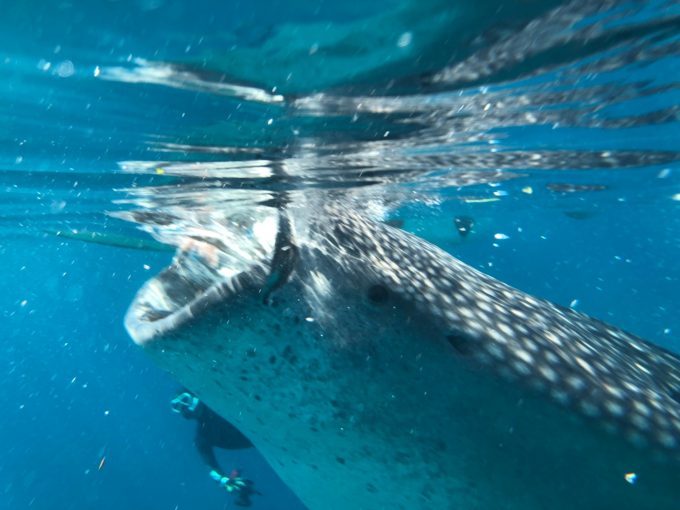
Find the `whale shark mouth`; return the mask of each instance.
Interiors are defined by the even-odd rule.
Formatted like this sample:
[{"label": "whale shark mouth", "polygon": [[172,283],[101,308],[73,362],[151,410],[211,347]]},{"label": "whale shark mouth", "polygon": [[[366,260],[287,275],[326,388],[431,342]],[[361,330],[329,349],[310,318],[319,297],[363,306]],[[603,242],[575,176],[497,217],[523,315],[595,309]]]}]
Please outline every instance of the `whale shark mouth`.
[{"label": "whale shark mouth", "polygon": [[178,235],[179,229],[154,235],[161,241],[178,246],[178,250],[171,264],[142,287],[134,299],[125,317],[125,326],[135,343],[142,346],[155,339],[171,333],[200,315],[213,306],[223,302],[247,289],[262,293],[262,299],[266,301],[268,293],[286,279],[292,268],[291,264],[295,249],[289,241],[290,236],[287,222],[277,209],[265,206],[251,208],[247,215],[234,214],[214,230],[201,227],[187,228]]}]

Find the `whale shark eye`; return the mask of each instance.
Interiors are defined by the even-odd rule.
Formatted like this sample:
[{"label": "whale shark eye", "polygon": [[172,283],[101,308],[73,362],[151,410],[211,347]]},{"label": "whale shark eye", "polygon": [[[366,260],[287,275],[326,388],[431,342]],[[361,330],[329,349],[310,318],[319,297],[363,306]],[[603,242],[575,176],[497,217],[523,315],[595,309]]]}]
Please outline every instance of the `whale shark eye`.
[{"label": "whale shark eye", "polygon": [[385,302],[389,297],[389,292],[387,288],[381,285],[374,285],[368,288],[367,295],[368,299],[373,303],[380,304]]},{"label": "whale shark eye", "polygon": [[464,356],[468,356],[474,353],[474,344],[472,340],[468,337],[461,333],[453,333],[446,336],[446,338],[449,343],[457,353]]}]

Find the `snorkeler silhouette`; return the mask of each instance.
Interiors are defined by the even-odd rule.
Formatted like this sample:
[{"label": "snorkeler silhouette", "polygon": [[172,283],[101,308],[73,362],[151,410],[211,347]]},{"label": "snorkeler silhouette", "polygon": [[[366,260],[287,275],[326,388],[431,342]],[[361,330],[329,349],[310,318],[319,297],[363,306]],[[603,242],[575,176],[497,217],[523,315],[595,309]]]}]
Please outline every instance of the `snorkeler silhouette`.
[{"label": "snorkeler silhouette", "polygon": [[222,486],[228,492],[235,494],[235,502],[237,506],[247,507],[251,505],[250,497],[254,494],[261,494],[255,489],[252,481],[242,478],[238,470],[234,469],[228,474],[223,471],[215,456],[214,448],[233,450],[252,448],[253,444],[233,425],[213,411],[188,390],[180,390],[171,403],[172,410],[187,419],[192,419],[197,421],[195,444],[202,459],[211,469],[210,476]]}]

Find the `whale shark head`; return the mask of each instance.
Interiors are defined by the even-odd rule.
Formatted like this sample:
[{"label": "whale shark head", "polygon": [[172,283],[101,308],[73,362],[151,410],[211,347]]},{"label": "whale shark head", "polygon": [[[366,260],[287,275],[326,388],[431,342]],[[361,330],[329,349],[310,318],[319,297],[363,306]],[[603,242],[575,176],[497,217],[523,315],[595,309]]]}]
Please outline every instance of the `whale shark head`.
[{"label": "whale shark head", "polygon": [[[161,224],[179,249],[171,265],[141,288],[127,313],[126,326],[133,339],[187,387],[246,434],[310,509],[449,508],[493,509],[505,500],[510,508],[676,508],[680,480],[676,464],[680,445],[680,360],[672,354],[612,326],[521,292],[477,271],[413,235],[369,219],[341,205],[299,206],[290,203],[286,208],[261,205],[221,216],[217,222],[148,214],[135,220],[146,225]],[[638,472],[641,480],[632,493],[623,478],[627,472]]]}]

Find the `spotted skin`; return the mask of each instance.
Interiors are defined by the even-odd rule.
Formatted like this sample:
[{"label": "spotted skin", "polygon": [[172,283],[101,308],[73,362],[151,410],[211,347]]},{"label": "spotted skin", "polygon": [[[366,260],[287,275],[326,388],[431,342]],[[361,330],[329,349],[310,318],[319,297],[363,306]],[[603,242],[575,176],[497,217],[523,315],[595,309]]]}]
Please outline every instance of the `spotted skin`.
[{"label": "spotted skin", "polygon": [[[171,266],[140,289],[125,320],[130,335],[160,364],[248,435],[277,471],[310,509],[497,509],[499,500],[509,510],[593,508],[676,510],[680,494],[678,459],[680,435],[680,360],[672,354],[606,324],[523,293],[477,271],[415,236],[355,214],[348,208],[291,206],[285,212],[258,210],[251,217],[268,220],[285,213],[296,258],[286,258],[290,271],[265,301],[277,247],[272,238],[262,241],[244,234],[242,242],[249,258],[237,264],[233,256],[180,252]],[[623,477],[626,472],[637,471],[640,481],[632,492]],[[229,261],[229,272],[218,261]]]},{"label": "spotted skin", "polygon": [[464,353],[509,379],[518,379],[541,391],[560,404],[567,405],[590,417],[599,418],[640,444],[651,444],[677,454],[680,450],[680,361],[678,357],[635,336],[568,308],[561,307],[518,291],[464,264],[455,258],[444,256],[440,250],[411,235],[397,237],[389,230],[357,217],[346,216],[337,220],[333,234],[326,241],[351,257],[363,253],[379,279],[386,285],[431,314],[443,328],[465,339]]}]

